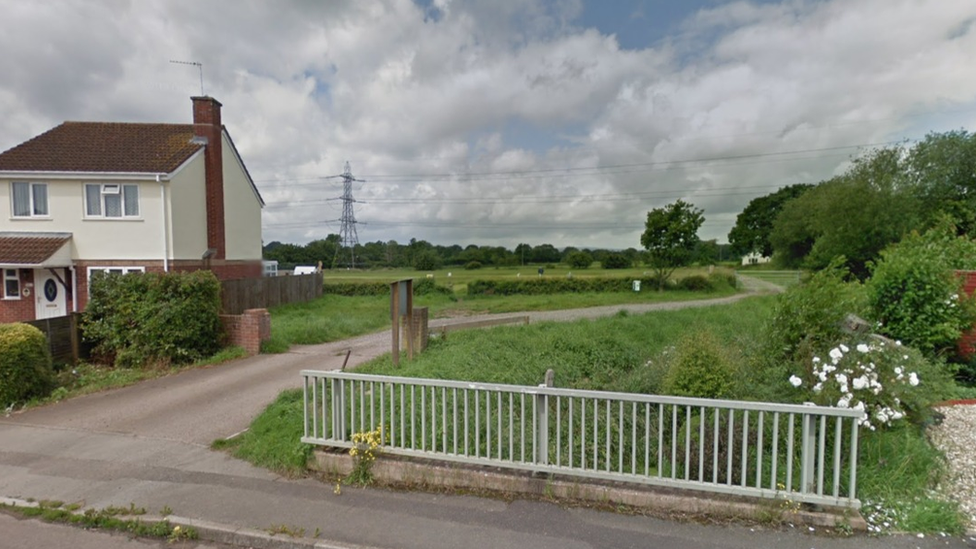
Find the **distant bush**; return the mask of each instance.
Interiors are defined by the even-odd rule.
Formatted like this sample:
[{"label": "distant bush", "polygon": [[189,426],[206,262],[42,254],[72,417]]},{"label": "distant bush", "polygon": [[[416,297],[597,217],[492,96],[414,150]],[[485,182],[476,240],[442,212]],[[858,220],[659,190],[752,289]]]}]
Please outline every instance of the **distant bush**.
[{"label": "distant bush", "polygon": [[477,261],[471,261],[464,265],[465,270],[472,270],[481,269],[483,265],[482,264],[481,262]]},{"label": "distant bush", "polygon": [[737,396],[738,361],[716,337],[707,331],[699,330],[685,337],[678,343],[663,382],[662,389],[665,394],[690,397],[720,399],[729,399]]},{"label": "distant bush", "polygon": [[631,262],[625,255],[618,253],[609,253],[603,260],[601,264],[604,269],[623,269],[631,267]]},{"label": "distant bush", "polygon": [[0,324],[0,408],[37,396],[45,396],[53,387],[53,369],[45,335],[38,329],[30,325],[21,323]]},{"label": "distant bush", "polygon": [[423,280],[415,281],[413,288],[414,295],[434,295],[438,294],[445,295],[452,295],[453,291],[451,288],[437,284],[434,279],[421,279]]},{"label": "distant bush", "polygon": [[356,296],[369,296],[390,295],[390,284],[383,282],[358,282],[338,283],[326,282],[323,287],[324,294],[336,295],[353,297]]},{"label": "distant bush", "polygon": [[[562,293],[605,292],[627,292],[632,291],[632,283],[634,279],[626,278],[579,277],[575,278],[537,278],[528,277],[515,280],[478,280],[468,283],[468,295],[546,295]],[[640,279],[645,284],[650,284],[650,279]]]},{"label": "distant bush", "polygon": [[577,251],[569,254],[566,258],[566,263],[571,267],[578,269],[584,269],[589,267],[593,263],[593,259],[592,255],[584,251]]},{"label": "distant bush", "polygon": [[711,280],[707,277],[702,275],[693,275],[680,279],[677,283],[677,287],[682,290],[693,291],[713,291],[715,287]]},{"label": "distant bush", "polygon": [[211,355],[220,349],[221,330],[220,315],[220,283],[211,271],[198,271],[190,273],[94,274],[89,287],[90,298],[82,322],[84,337],[95,345],[93,354],[120,367],[138,367],[150,362],[159,362],[177,364],[191,362]]}]

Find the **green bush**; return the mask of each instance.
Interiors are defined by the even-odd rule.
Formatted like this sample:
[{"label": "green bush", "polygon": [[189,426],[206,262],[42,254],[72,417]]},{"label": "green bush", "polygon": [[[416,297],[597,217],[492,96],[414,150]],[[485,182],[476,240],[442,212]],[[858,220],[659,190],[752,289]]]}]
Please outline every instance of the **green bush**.
[{"label": "green bush", "polygon": [[197,271],[192,273],[94,274],[89,287],[90,299],[83,317],[82,327],[85,339],[93,343],[95,356],[121,367],[138,367],[150,362],[178,364],[192,362],[214,354],[220,347],[221,332],[220,313],[220,283],[210,271]]},{"label": "green bush", "polygon": [[846,336],[842,330],[843,323],[848,314],[866,316],[867,309],[864,287],[856,281],[846,281],[850,276],[842,258],[838,258],[827,268],[812,275],[805,283],[792,286],[779,297],[773,318],[766,332],[769,359],[778,362],[809,361],[814,350],[829,348],[844,340]]},{"label": "green bush", "polygon": [[624,254],[618,253],[610,253],[602,260],[601,264],[604,269],[625,269],[631,267],[632,263]]},{"label": "green bush", "polygon": [[423,279],[415,282],[413,286],[413,291],[414,295],[435,295],[440,294],[445,295],[449,295],[453,294],[453,290],[450,288],[436,284],[434,279]]},{"label": "green bush", "polygon": [[680,279],[677,283],[677,287],[682,290],[693,291],[713,291],[715,288],[712,282],[708,277],[701,275],[693,275]]},{"label": "green bush", "polygon": [[957,237],[953,225],[944,223],[920,235],[915,232],[881,252],[881,258],[872,267],[872,275],[866,284],[868,300],[883,333],[920,350],[928,356],[934,357],[954,348],[962,333],[976,322],[976,302],[962,292],[962,280],[955,275],[954,269],[972,268],[976,263],[976,243],[965,237]]},{"label": "green bush", "polygon": [[0,324],[0,406],[4,407],[33,397],[46,395],[53,387],[54,375],[46,337],[38,328],[22,323]]},{"label": "green bush", "polygon": [[663,392],[670,395],[702,398],[725,399],[737,397],[738,359],[709,331],[697,330],[681,340],[676,347],[662,385]]},{"label": "green bush", "polygon": [[434,271],[440,267],[440,259],[438,255],[431,251],[423,251],[414,260],[413,265],[416,270],[423,271]]},{"label": "green bush", "polygon": [[592,255],[584,251],[577,251],[571,253],[567,256],[565,261],[570,267],[578,269],[584,269],[589,267],[593,263],[593,259]]},{"label": "green bush", "polygon": [[355,296],[370,296],[389,295],[390,291],[390,284],[383,282],[360,282],[338,283],[329,282],[324,284],[323,290],[324,294],[346,296],[350,297]]},{"label": "green bush", "polygon": [[481,269],[483,266],[481,262],[477,261],[470,261],[464,265],[464,269],[469,270],[474,270]]}]

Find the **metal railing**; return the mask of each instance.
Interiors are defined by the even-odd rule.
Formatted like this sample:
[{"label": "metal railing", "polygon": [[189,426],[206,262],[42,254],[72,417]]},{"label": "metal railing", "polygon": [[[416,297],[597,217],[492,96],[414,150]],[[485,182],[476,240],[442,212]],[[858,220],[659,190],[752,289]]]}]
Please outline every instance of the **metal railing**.
[{"label": "metal railing", "polygon": [[856,495],[858,439],[858,422],[864,412],[840,408],[692,398],[410,378],[304,370],[304,443],[336,447],[352,447],[352,433],[380,430],[384,453],[566,475],[844,507],[860,507]]}]

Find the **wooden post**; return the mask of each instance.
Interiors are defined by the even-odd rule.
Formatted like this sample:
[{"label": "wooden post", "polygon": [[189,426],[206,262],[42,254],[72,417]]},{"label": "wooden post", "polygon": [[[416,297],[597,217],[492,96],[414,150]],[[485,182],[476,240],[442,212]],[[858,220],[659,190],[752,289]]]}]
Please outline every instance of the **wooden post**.
[{"label": "wooden post", "polygon": [[406,322],[408,333],[407,347],[408,353],[408,359],[412,360],[413,358],[414,349],[415,329],[413,323],[413,312],[412,279],[406,281],[406,309],[407,307],[406,314],[407,317]]},{"label": "wooden post", "polygon": [[72,357],[72,363],[77,364],[80,359],[80,348],[79,325],[79,321],[80,313],[72,312],[70,315],[69,329],[70,333],[70,341]]},{"label": "wooden post", "polygon": [[399,365],[399,290],[399,282],[393,282],[391,285],[391,307],[392,329],[392,361],[395,366]]}]

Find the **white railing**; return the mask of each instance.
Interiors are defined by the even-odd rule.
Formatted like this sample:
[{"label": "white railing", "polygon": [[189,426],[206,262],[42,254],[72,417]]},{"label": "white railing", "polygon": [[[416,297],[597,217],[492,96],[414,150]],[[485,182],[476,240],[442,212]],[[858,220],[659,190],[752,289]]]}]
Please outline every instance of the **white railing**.
[{"label": "white railing", "polygon": [[381,430],[384,453],[566,475],[855,508],[861,505],[856,498],[858,423],[864,412],[840,408],[692,398],[410,378],[304,370],[304,443],[351,448],[353,433]]}]

